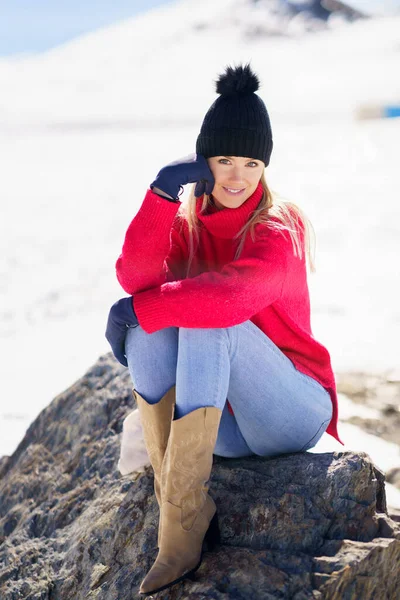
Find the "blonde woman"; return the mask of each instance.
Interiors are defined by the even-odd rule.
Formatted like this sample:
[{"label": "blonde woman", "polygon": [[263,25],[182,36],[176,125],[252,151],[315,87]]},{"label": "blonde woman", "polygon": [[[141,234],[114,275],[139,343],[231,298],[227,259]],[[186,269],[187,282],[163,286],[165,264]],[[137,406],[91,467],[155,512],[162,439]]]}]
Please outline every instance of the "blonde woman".
[{"label": "blonde woman", "polygon": [[[310,224],[297,206],[272,198],[264,175],[273,147],[270,119],[264,103],[256,93],[260,82],[248,65],[227,69],[217,82],[218,97],[206,114],[196,144],[196,154],[167,165],[157,175],[128,229],[116,266],[119,283],[129,295],[112,305],[105,334],[117,359],[129,368],[142,423],[145,443],[154,472],[155,494],[160,507],[158,555],[139,591],[147,596],[191,576],[200,566],[203,551],[219,541],[216,505],[208,492],[213,453],[224,457],[271,456],[311,449],[326,431],[340,441],[337,431],[337,401],[335,383],[328,351],[313,338],[310,322],[310,304],[307,283],[307,257],[312,268],[310,249]],[[196,184],[186,204],[179,203],[180,187],[191,182]]]}]

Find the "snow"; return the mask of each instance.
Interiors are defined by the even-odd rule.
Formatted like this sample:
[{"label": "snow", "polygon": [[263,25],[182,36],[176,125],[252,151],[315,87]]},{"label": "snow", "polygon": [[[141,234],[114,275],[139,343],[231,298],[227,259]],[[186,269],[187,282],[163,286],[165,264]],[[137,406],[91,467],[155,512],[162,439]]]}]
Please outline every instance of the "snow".
[{"label": "snow", "polygon": [[398,14],[400,10],[400,4],[399,0],[346,0],[346,4],[357,10],[358,10],[364,14],[373,15],[383,15]]},{"label": "snow", "polygon": [[[262,83],[260,93],[269,108],[274,134],[274,149],[267,177],[273,190],[300,205],[312,220],[317,236],[317,273],[309,277],[315,337],[329,348],[335,371],[366,370],[378,373],[398,369],[400,329],[399,303],[400,209],[398,199],[398,147],[400,120],[357,120],[357,107],[400,102],[398,36],[400,17],[382,18],[343,25],[307,36],[249,38],[250,17],[243,10],[243,2],[184,0],[88,35],[39,56],[0,60],[0,162],[2,170],[0,181],[0,357],[2,384],[0,455],[12,452],[39,411],[87,370],[100,355],[110,350],[103,334],[110,305],[125,294],[115,279],[114,267],[127,226],[138,209],[148,185],[163,164],[193,151],[201,120],[214,98],[213,81],[226,65],[250,60]],[[347,447],[372,447],[365,436],[359,444],[355,426],[341,424]],[[377,464],[399,466],[398,452],[376,449]]]}]

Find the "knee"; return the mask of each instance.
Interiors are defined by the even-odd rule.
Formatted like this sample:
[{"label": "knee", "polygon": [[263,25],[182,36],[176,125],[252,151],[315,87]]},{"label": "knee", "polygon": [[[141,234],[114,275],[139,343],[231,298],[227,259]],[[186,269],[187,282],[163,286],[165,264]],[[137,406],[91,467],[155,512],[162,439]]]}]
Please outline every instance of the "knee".
[{"label": "knee", "polygon": [[211,342],[214,339],[219,339],[224,336],[228,337],[227,329],[223,328],[191,328],[179,327],[179,342],[187,342],[200,343],[203,341]]},{"label": "knee", "polygon": [[164,329],[150,334],[146,332],[139,326],[127,330],[125,342],[125,352],[131,377],[134,382],[139,385],[138,390],[146,395],[146,391],[148,387],[147,382],[152,387],[151,381],[154,381],[155,386],[158,390],[157,382],[165,380],[165,385],[172,385],[175,383],[178,347],[177,328]]},{"label": "knee", "polygon": [[125,341],[126,348],[134,349],[139,347],[142,350],[147,347],[153,347],[160,348],[164,345],[177,347],[177,328],[172,327],[163,329],[152,333],[147,333],[140,325],[136,327],[131,327],[127,329]]}]

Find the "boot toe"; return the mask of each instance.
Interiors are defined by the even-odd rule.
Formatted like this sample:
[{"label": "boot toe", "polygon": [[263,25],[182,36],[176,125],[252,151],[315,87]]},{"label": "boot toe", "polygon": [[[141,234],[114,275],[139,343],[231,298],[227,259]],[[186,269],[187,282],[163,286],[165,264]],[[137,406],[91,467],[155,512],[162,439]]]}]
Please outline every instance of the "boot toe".
[{"label": "boot toe", "polygon": [[171,586],[180,581],[188,577],[192,578],[194,576],[194,572],[198,569],[201,563],[201,559],[196,566],[182,568],[182,566],[166,564],[155,563],[142,582],[140,588],[140,593],[145,594],[155,593],[161,590]]},{"label": "boot toe", "polygon": [[171,573],[171,569],[166,566],[155,563],[142,582],[140,588],[140,593],[144,593],[155,592],[166,585],[174,580],[173,574]]}]

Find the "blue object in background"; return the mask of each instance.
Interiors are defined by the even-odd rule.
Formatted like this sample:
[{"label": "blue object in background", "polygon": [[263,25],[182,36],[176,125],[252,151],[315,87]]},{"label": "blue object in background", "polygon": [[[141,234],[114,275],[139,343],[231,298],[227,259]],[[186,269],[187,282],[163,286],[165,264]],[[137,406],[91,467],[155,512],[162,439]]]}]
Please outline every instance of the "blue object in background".
[{"label": "blue object in background", "polygon": [[0,0],[0,56],[8,56],[13,54],[42,52],[68,41],[80,35],[128,18],[161,5],[171,3],[172,0],[61,0]]},{"label": "blue object in background", "polygon": [[361,120],[379,119],[388,118],[395,118],[400,117],[400,103],[396,104],[363,104],[357,107],[355,111],[355,115],[356,119]]},{"label": "blue object in background", "polygon": [[400,104],[398,105],[391,105],[385,106],[383,110],[383,114],[385,118],[393,118],[400,117]]}]

